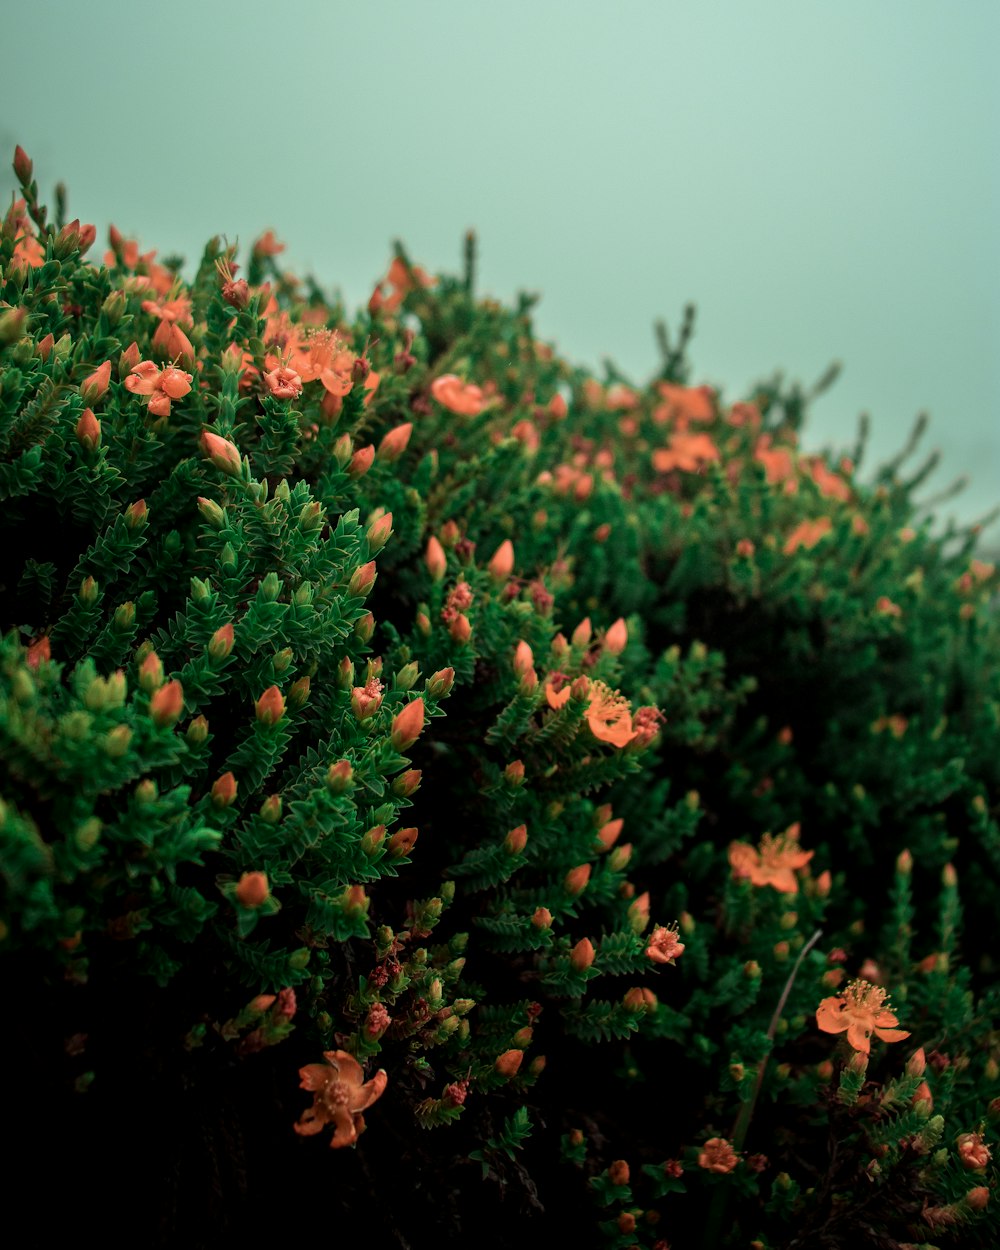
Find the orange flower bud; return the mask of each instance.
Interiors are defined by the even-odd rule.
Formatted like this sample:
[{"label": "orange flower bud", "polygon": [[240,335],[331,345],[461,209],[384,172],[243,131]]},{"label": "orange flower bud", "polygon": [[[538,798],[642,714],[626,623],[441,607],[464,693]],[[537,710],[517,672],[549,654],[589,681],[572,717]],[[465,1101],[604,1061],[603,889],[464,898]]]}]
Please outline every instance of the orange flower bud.
[{"label": "orange flower bud", "polygon": [[387,463],[392,463],[399,459],[407,447],[411,437],[413,426],[411,422],[407,422],[393,428],[383,437],[377,452],[378,459]]},{"label": "orange flower bud", "polygon": [[650,892],[644,892],[630,903],[628,910],[629,922],[634,932],[641,933],[647,927],[650,917]]},{"label": "orange flower bud", "polygon": [[376,567],[374,559],[356,569],[351,578],[348,585],[348,595],[355,597],[365,597],[371,591],[376,579]]},{"label": "orange flower bud", "polygon": [[231,476],[239,476],[242,469],[242,461],[238,450],[233,443],[209,431],[203,431],[200,437],[200,442],[203,453],[217,469]]},{"label": "orange flower bud", "polygon": [[153,693],[163,684],[164,676],[163,665],[155,651],[150,651],[144,659],[139,669],[139,680],[140,688],[148,693]]},{"label": "orange flower bud", "polygon": [[387,844],[387,851],[391,858],[398,858],[408,855],[418,839],[418,828],[410,827],[396,831],[390,838]]},{"label": "orange flower bud", "polygon": [[80,417],[75,428],[75,433],[78,440],[88,452],[95,452],[100,445],[101,439],[101,424],[96,418],[91,408],[86,407]]},{"label": "orange flower bud", "polygon": [[80,386],[80,394],[85,405],[89,406],[97,402],[104,397],[109,387],[111,372],[111,361],[107,360],[84,379]]},{"label": "orange flower bud", "polygon": [[608,866],[612,871],[619,872],[625,868],[631,858],[632,848],[632,843],[624,843],[614,848],[611,852],[608,859]]},{"label": "orange flower bud", "polygon": [[235,893],[237,899],[242,906],[249,909],[255,909],[261,906],[269,894],[269,882],[265,873],[257,871],[243,873],[237,885]]},{"label": "orange flower bud", "polygon": [[576,896],[583,892],[586,888],[591,875],[591,866],[588,862],[577,866],[569,871],[564,879],[564,888],[570,894]]},{"label": "orange flower bud", "polygon": [[387,511],[380,517],[370,523],[367,530],[369,554],[374,555],[384,547],[392,532],[393,514]]},{"label": "orange flower bud", "polygon": [[354,629],[354,633],[364,644],[371,640],[375,625],[373,613],[369,610],[359,618],[355,624]]},{"label": "orange flower bud", "polygon": [[905,1069],[908,1076],[915,1077],[919,1077],[923,1076],[926,1065],[926,1058],[924,1048],[919,1048],[910,1058],[907,1062]]},{"label": "orange flower bud", "polygon": [[232,623],[227,623],[215,631],[208,645],[208,652],[210,657],[215,660],[224,660],[231,654],[234,642],[234,629]]},{"label": "orange flower bud", "polygon": [[969,1190],[965,1196],[964,1201],[967,1207],[974,1211],[982,1211],[987,1207],[989,1200],[990,1192],[987,1186],[979,1186]]},{"label": "orange flower bud", "polygon": [[608,1178],[612,1184],[619,1186],[624,1186],[629,1184],[630,1176],[630,1169],[628,1163],[624,1160],[616,1160],[609,1167],[607,1172]]},{"label": "orange flower bud", "polygon": [[285,701],[280,688],[276,685],[271,685],[257,700],[255,706],[255,714],[258,722],[266,726],[272,726],[282,719],[285,713]]},{"label": "orange flower bud", "polygon": [[574,630],[571,637],[571,642],[574,647],[582,648],[589,645],[592,635],[592,627],[589,617],[582,620]]},{"label": "orange flower bud", "polygon": [[597,832],[597,839],[601,849],[608,850],[615,844],[622,830],[624,822],[622,818],[606,821]]},{"label": "orange flower bud", "polygon": [[26,188],[31,183],[33,170],[33,163],[19,144],[15,148],[13,164],[15,174],[20,184]]},{"label": "orange flower bud", "polygon": [[448,667],[433,674],[427,681],[427,693],[436,698],[442,698],[449,694],[454,684],[455,673],[453,668]]},{"label": "orange flower bud", "polygon": [[230,806],[235,800],[237,792],[238,784],[232,772],[228,770],[214,782],[211,791],[211,800],[217,807],[224,808]]},{"label": "orange flower bud", "polygon": [[570,962],[573,968],[580,972],[589,968],[593,964],[595,956],[595,949],[589,938],[583,938],[575,944],[570,953]]},{"label": "orange flower bud", "polygon": [[522,854],[525,848],[527,841],[527,833],[526,826],[522,824],[511,830],[507,834],[504,840],[504,846],[508,853],[513,856]]},{"label": "orange flower bud", "polygon": [[618,655],[624,650],[628,640],[628,631],[627,626],[623,618],[618,618],[606,633],[604,641],[604,650],[613,655]]},{"label": "orange flower bud", "polygon": [[390,733],[390,740],[394,749],[398,751],[405,751],[414,744],[424,728],[425,714],[423,699],[418,697],[405,705],[394,717]]},{"label": "orange flower bud", "polygon": [[551,912],[546,907],[537,907],[531,918],[531,922],[534,927],[540,929],[546,929],[550,928],[553,920]]},{"label": "orange flower bud", "polygon": [[514,656],[513,667],[515,673],[521,676],[533,668],[534,661],[532,649],[526,641],[522,640],[517,645]]},{"label": "orange flower bud", "polygon": [[449,626],[449,634],[453,641],[461,645],[467,644],[471,638],[472,631],[471,624],[468,618],[465,614],[458,614]]},{"label": "orange flower bud", "polygon": [[155,725],[160,728],[164,728],[174,725],[179,718],[183,709],[183,691],[180,681],[174,679],[158,689],[153,695],[150,702],[150,715]]},{"label": "orange flower bud", "polygon": [[347,760],[341,760],[329,766],[326,781],[328,789],[335,794],[343,793],[353,785],[353,769],[351,763]]},{"label": "orange flower bud", "polygon": [[520,1067],[523,1059],[523,1051],[518,1049],[511,1049],[506,1051],[495,1060],[495,1070],[506,1079],[514,1078]]},{"label": "orange flower bud", "polygon": [[505,767],[504,774],[504,778],[507,784],[513,787],[518,787],[522,785],[525,779],[525,768],[522,760],[514,760]]},{"label": "orange flower bud", "polygon": [[424,558],[426,566],[431,576],[432,580],[436,582],[442,580],[446,573],[447,563],[445,552],[439,540],[433,534],[428,540]]},{"label": "orange flower bud", "polygon": [[143,498],[131,504],[125,511],[124,518],[129,529],[134,530],[139,528],[147,522],[148,508]]},{"label": "orange flower bud", "polygon": [[347,472],[350,477],[356,479],[366,474],[371,467],[375,457],[375,447],[371,444],[356,450],[353,454],[347,467]]},{"label": "orange flower bud", "polygon": [[626,1009],[634,1013],[650,1013],[656,1010],[658,1001],[653,991],[645,987],[633,987],[624,995],[623,1004]]},{"label": "orange flower bud", "polygon": [[51,659],[51,650],[50,641],[47,635],[32,642],[27,649],[26,662],[28,667],[33,670],[37,670],[40,664]]},{"label": "orange flower bud", "polygon": [[490,560],[488,566],[489,573],[496,582],[504,582],[510,577],[513,571],[515,560],[514,548],[512,542],[508,539],[501,543]]}]

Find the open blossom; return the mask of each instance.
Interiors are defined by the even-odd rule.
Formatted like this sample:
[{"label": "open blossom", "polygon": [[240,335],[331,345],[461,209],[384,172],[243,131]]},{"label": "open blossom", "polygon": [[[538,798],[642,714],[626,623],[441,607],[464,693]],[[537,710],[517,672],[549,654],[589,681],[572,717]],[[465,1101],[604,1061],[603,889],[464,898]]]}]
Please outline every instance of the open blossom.
[{"label": "open blossom", "polygon": [[811,550],[831,531],[832,523],[829,517],[821,517],[815,520],[807,520],[800,523],[789,535],[783,547],[784,554],[791,555],[801,546]]},{"label": "open blossom", "polygon": [[161,370],[150,360],[139,362],[125,380],[126,389],[144,398],[152,414],[156,416],[168,416],[171,409],[171,401],[180,399],[191,391],[192,375],[170,365]]},{"label": "open blossom", "polygon": [[706,1140],[698,1156],[698,1165],[705,1170],[719,1174],[727,1174],[734,1170],[738,1162],[738,1157],[730,1142],[725,1139],[716,1137]]},{"label": "open blossom", "polygon": [[288,355],[287,368],[295,372],[304,384],[318,380],[329,395],[342,398],[350,392],[354,384],[353,373],[356,356],[338,332],[325,329],[317,329],[301,339],[293,336],[300,328],[292,327],[287,345]]},{"label": "open blossom", "polygon": [[431,392],[434,399],[443,406],[460,415],[475,416],[482,410],[485,401],[482,390],[477,385],[464,383],[460,378],[453,374],[447,374],[435,379],[431,386]]},{"label": "open blossom", "polygon": [[633,727],[629,703],[623,696],[613,691],[603,682],[595,681],[590,684],[590,702],[585,714],[591,731],[597,739],[620,748],[625,746],[637,736],[637,732]]},{"label": "open blossom", "polygon": [[681,429],[685,429],[690,421],[708,421],[714,417],[713,400],[713,393],[709,387],[685,387],[674,383],[660,382],[657,388],[664,402],[653,411],[653,419],[659,423],[674,422]]},{"label": "open blossom", "polygon": [[150,299],[142,301],[141,307],[144,312],[157,318],[162,322],[178,323],[188,326],[192,325],[192,306],[191,299],[186,296],[178,296],[170,299],[156,300]]},{"label": "open blossom", "polygon": [[798,883],[794,872],[806,866],[815,852],[802,850],[798,843],[799,826],[797,822],[783,832],[776,835],[765,833],[756,849],[747,843],[734,842],[730,845],[728,854],[734,877],[739,878],[748,877],[754,886],[770,886],[782,893],[798,893]]},{"label": "open blossom", "polygon": [[676,926],[656,926],[651,935],[645,951],[646,956],[656,963],[673,963],[684,951],[686,945],[679,941],[679,932]]},{"label": "open blossom", "polygon": [[314,1104],[304,1112],[294,1126],[296,1132],[303,1136],[318,1134],[328,1124],[333,1124],[332,1149],[353,1144],[365,1127],[363,1113],[383,1094],[387,1081],[387,1074],[382,1068],[367,1082],[360,1063],[346,1051],[338,1050],[324,1053],[325,1064],[309,1064],[299,1069],[300,1087],[314,1093]]},{"label": "open blossom", "polygon": [[676,469],[686,472],[697,472],[703,465],[719,459],[720,453],[709,435],[702,433],[677,432],[671,438],[667,447],[655,450],[652,454],[653,468],[658,472],[667,472]]},{"label": "open blossom", "polygon": [[905,1040],[911,1033],[896,1028],[899,1019],[886,1007],[887,991],[864,980],[851,981],[838,995],[823,999],[816,1013],[817,1026],[824,1032],[833,1033],[846,1032],[849,1044],[856,1050],[867,1055],[870,1051],[870,1039],[872,1035],[886,1042]]}]

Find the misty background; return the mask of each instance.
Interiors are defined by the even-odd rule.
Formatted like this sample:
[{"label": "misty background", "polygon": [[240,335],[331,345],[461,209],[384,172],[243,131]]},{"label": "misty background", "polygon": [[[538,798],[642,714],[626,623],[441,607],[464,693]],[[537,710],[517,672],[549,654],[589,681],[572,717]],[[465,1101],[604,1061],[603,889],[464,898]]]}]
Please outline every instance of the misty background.
[{"label": "misty background", "polygon": [[[571,360],[598,370],[606,357],[638,383],[658,364],[651,324],[662,315],[675,330],[685,302],[697,303],[693,382],[714,384],[730,402],[779,369],[808,386],[838,359],[843,375],[814,405],[802,445],[849,450],[862,412],[874,423],[865,470],[899,450],[921,410],[932,418],[922,450],[941,449],[943,464],[922,490],[926,498],[966,474],[971,484],[938,514],[973,521],[1000,502],[1000,245],[997,234],[1000,137],[1000,5],[994,0],[837,0],[718,0],[598,3],[582,0],[332,2],[328,0],[173,0],[167,5],[38,0],[0,12],[5,53],[0,81],[0,192],[9,203],[14,143],[26,148],[45,196],[60,179],[69,189],[69,216],[96,223],[100,257],[110,221],[160,255],[183,254],[190,268],[213,233],[248,244],[268,226],[285,242],[287,266],[340,291],[351,309],[367,300],[399,237],[415,261],[434,271],[460,268],[463,233],[472,226],[480,237],[478,292],[509,300],[521,289],[541,293],[535,328]],[[987,550],[1000,546],[996,525],[984,537]]]}]

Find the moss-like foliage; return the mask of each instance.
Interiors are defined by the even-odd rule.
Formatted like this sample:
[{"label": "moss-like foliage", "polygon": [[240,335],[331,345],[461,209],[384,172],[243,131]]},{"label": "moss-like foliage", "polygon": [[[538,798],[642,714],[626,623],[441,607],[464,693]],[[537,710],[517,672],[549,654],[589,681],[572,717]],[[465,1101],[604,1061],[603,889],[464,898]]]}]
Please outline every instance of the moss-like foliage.
[{"label": "moss-like foliage", "polygon": [[366,309],[352,317],[319,287],[282,271],[270,232],[245,256],[214,238],[190,281],[113,230],[103,265],[87,260],[93,229],[47,218],[26,155],[14,160],[21,187],[0,234],[0,952],[8,1007],[2,1028],[8,1105],[31,1105],[6,1120],[10,1183],[54,1203],[49,1226],[101,1220],[108,1244],[229,1245],[258,1234],[392,1246],[564,1244],[615,1248],[961,1246],[995,1240],[1000,991],[992,932],[1000,900],[1000,649],[994,568],[976,556],[977,529],[936,530],[898,462],[861,481],[862,439],[849,458],[803,453],[797,440],[812,393],[767,383],[739,403],[690,382],[687,320],[647,385],[575,369],[533,335],[527,297],[512,309],[474,295],[472,243],[463,277],[430,279],[400,249]]}]

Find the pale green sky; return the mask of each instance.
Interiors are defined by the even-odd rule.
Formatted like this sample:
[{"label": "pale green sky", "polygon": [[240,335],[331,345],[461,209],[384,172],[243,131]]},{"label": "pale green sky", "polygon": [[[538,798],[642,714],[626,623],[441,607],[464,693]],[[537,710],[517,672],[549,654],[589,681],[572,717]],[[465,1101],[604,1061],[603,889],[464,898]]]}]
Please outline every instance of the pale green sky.
[{"label": "pale green sky", "polygon": [[968,472],[973,484],[946,512],[972,519],[1000,500],[1000,245],[997,232],[1000,203],[1000,4],[995,0],[717,0],[596,3],[568,0],[333,2],[329,0],[179,0],[158,4],[87,0],[33,2],[3,6],[0,141],[4,163],[21,141],[46,189],[61,177],[69,186],[71,214],[96,222],[103,240],[109,219],[159,252],[196,258],[205,239],[218,231],[247,241],[269,225],[287,242],[290,265],[342,290],[351,305],[366,299],[398,236],[429,269],[457,268],[465,229],[480,233],[482,290],[507,299],[523,288],[543,293],[535,324],[572,359],[597,367],[607,354],[638,381],[656,364],[650,323],[694,299],[701,315],[693,350],[698,380],[720,385],[731,399],[777,368],[810,383],[834,357],[846,366],[839,384],[817,403],[805,444],[849,446],[861,410],[874,418],[873,450],[886,456],[899,447],[918,410],[932,415],[927,445],[945,453],[934,486]]}]

